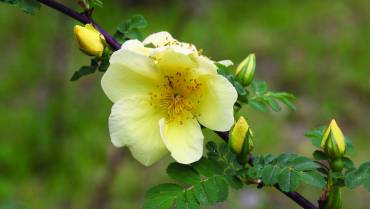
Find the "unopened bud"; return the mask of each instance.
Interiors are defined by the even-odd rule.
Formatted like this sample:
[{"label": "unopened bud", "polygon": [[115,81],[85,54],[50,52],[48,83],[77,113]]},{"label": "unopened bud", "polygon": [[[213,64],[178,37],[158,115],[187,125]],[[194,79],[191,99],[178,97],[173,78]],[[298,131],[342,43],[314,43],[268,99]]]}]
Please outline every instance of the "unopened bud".
[{"label": "unopened bud", "polygon": [[335,120],[333,119],[330,124],[328,128],[325,130],[321,143],[321,147],[326,152],[324,153],[328,154],[331,159],[336,159],[340,158],[345,154],[346,148],[345,140],[344,136],[342,132],[338,126]]},{"label": "unopened bud", "polygon": [[236,70],[236,80],[242,84],[244,86],[248,86],[253,80],[255,72],[256,63],[256,59],[254,54],[250,54],[239,64]]},{"label": "unopened bud", "polygon": [[232,151],[237,154],[239,162],[244,163],[248,162],[250,153],[253,149],[254,145],[252,138],[253,138],[253,134],[247,122],[244,117],[241,116],[235,124],[231,131],[230,130],[229,143]]},{"label": "unopened bud", "polygon": [[105,40],[98,30],[96,30],[92,24],[87,24],[84,26],[76,25],[74,28],[74,32],[80,49],[85,53],[88,55],[93,56],[102,56],[105,46]]}]

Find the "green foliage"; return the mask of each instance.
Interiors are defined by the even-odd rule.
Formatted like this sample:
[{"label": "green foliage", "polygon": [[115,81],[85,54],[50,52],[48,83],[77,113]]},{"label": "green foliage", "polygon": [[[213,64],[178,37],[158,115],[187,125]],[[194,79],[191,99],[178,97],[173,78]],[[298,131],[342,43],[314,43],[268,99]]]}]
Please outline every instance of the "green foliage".
[{"label": "green foliage", "polygon": [[24,11],[25,12],[29,14],[33,14],[40,9],[41,5],[38,1],[34,0],[0,0],[0,2],[2,2],[10,4],[18,7]]},{"label": "green foliage", "polygon": [[214,142],[210,142],[206,145],[207,149],[207,157],[204,157],[200,160],[190,165],[185,165],[177,163],[172,163],[168,166],[167,171],[168,176],[177,181],[183,186],[176,184],[167,184],[156,186],[149,190],[146,196],[147,200],[144,205],[144,209],[155,208],[161,209],[170,208],[174,205],[178,208],[199,208],[203,205],[209,205],[226,200],[228,195],[228,187],[230,186],[236,189],[242,188],[243,184],[241,180],[243,172],[244,166],[239,164],[234,153],[229,148],[227,144],[223,143],[218,147]]},{"label": "green foliage", "polygon": [[251,107],[262,112],[267,112],[269,106],[273,111],[277,112],[281,111],[281,107],[279,103],[279,102],[284,104],[290,109],[294,111],[296,110],[295,105],[294,107],[293,101],[296,99],[295,96],[289,93],[285,92],[272,92],[267,90],[267,86],[265,82],[261,81],[257,82],[258,81],[253,81],[251,87],[252,93],[248,99],[248,102]]},{"label": "green foliage", "polygon": [[370,191],[370,162],[365,162],[357,169],[353,169],[346,173],[345,176],[345,185],[350,188],[352,189],[357,187],[361,185],[369,191]]},{"label": "green foliage", "polygon": [[172,163],[168,166],[167,170],[167,174],[172,178],[183,183],[189,184],[193,184],[198,182],[200,181],[200,177],[198,173],[190,166],[176,163]]},{"label": "green foliage", "polygon": [[148,24],[145,18],[141,15],[135,15],[128,19],[129,20],[124,21],[117,26],[116,30],[117,30],[113,37],[121,44],[125,42],[126,40],[130,39],[134,39],[143,40],[143,36],[140,31],[140,29],[146,28]]},{"label": "green foliage", "polygon": [[220,146],[218,146],[213,142],[208,142],[206,148],[207,146],[207,154],[210,161],[214,163],[210,164],[212,166],[214,171],[220,173],[220,170],[222,174],[223,174],[230,185],[232,187],[235,189],[239,189],[242,188],[243,184],[241,179],[243,178],[241,174],[244,170],[244,166],[239,163],[237,159],[237,156],[230,150],[228,145],[225,143],[220,144]]},{"label": "green foliage", "polygon": [[167,209],[171,208],[176,198],[180,197],[185,192],[183,188],[178,185],[174,184],[162,184],[152,188],[147,192],[145,196],[147,199],[143,207],[143,209]]},{"label": "green foliage", "polygon": [[219,63],[215,63],[218,68],[218,73],[228,79],[230,83],[234,86],[238,94],[238,101],[236,104],[237,108],[240,109],[243,103],[248,103],[252,107],[262,112],[267,112],[269,107],[276,112],[281,111],[281,107],[279,103],[280,102],[284,104],[292,110],[296,109],[292,101],[295,100],[295,96],[286,92],[275,92],[267,91],[267,86],[265,82],[259,82],[253,81],[251,86],[251,90],[252,94],[239,82],[237,81],[233,71],[231,67],[227,67]]},{"label": "green foliage", "polygon": [[282,154],[277,156],[269,155],[256,157],[253,162],[253,166],[247,164],[243,165],[238,162],[236,156],[230,149],[226,143],[217,144],[212,141],[206,144],[207,156],[196,162],[190,165],[185,165],[177,163],[172,163],[168,166],[167,171],[168,176],[180,183],[178,184],[163,184],[154,187],[147,192],[144,209],[165,209],[172,208],[175,204],[177,208],[199,208],[204,205],[209,205],[226,200],[228,193],[228,187],[239,189],[243,187],[243,183],[250,184],[255,184],[261,180],[263,184],[258,184],[269,186],[278,185],[281,190],[286,192],[296,190],[301,183],[323,188],[326,184],[325,178],[318,170],[321,166],[308,158],[294,154]]},{"label": "green foliage", "polygon": [[230,66],[227,67],[219,63],[215,63],[218,68],[218,73],[228,79],[230,83],[234,86],[238,94],[238,101],[235,105],[240,109],[242,103],[247,103],[253,108],[262,112],[267,112],[269,109],[269,107],[276,112],[282,111],[281,110],[280,102],[284,104],[290,109],[295,111],[296,109],[293,103],[295,96],[289,93],[285,92],[273,92],[267,90],[267,86],[265,82],[259,82],[253,81],[251,87],[251,91],[249,91],[239,82],[238,82],[234,73]]},{"label": "green foliage", "polygon": [[91,4],[97,7],[98,7],[102,8],[103,6],[103,2],[100,0],[91,0],[91,2],[90,0]]},{"label": "green foliage", "polygon": [[264,185],[271,186],[277,184],[284,192],[292,191],[296,190],[301,183],[303,183],[321,188],[325,186],[326,182],[324,176],[317,170],[321,166],[312,161],[308,158],[294,154],[285,153],[278,156],[269,155],[256,157],[254,163],[254,167],[248,171],[249,178],[254,178],[261,179]]},{"label": "green foliage", "polygon": [[350,158],[346,157],[342,157],[341,160],[343,161],[344,167],[345,168],[348,170],[352,170],[354,168],[354,164],[352,160]]},{"label": "green foliage", "polygon": [[311,143],[317,148],[321,148],[321,143],[323,135],[324,132],[326,127],[325,126],[321,126],[321,127],[311,129],[304,134],[306,137],[311,139]]},{"label": "green foliage", "polygon": [[109,50],[105,50],[102,56],[103,57],[96,57],[92,59],[91,60],[90,65],[88,65],[80,67],[80,69],[73,74],[70,80],[71,81],[76,81],[80,79],[82,77],[91,74],[95,73],[96,71],[105,72],[109,66],[109,60],[111,52]]},{"label": "green foliage", "polygon": [[196,166],[184,165],[176,163],[171,163],[167,169],[167,174],[172,178],[187,186],[183,187],[176,184],[164,184],[156,186],[149,190],[146,196],[147,200],[144,204],[144,209],[165,209],[170,208],[175,204],[177,208],[181,209],[184,208],[200,208],[200,205],[209,205],[226,200],[228,195],[228,184],[224,176],[220,175],[212,169],[208,170],[203,168],[214,166],[210,165],[213,161],[206,160],[196,162]]}]

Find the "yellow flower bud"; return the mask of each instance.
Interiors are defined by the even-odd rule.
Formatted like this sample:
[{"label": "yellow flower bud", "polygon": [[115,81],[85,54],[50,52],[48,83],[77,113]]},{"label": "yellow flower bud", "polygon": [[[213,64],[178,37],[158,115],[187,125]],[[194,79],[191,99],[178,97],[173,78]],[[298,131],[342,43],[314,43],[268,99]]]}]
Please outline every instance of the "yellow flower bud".
[{"label": "yellow flower bud", "polygon": [[342,132],[338,126],[335,120],[333,119],[330,124],[328,128],[325,130],[321,143],[321,148],[333,159],[341,158],[345,153],[346,149],[345,138]]},{"label": "yellow flower bud", "polygon": [[248,161],[250,152],[251,152],[254,146],[254,144],[252,140],[253,136],[253,134],[247,122],[244,117],[241,116],[235,124],[231,131],[230,130],[229,141],[229,147],[230,145],[232,151],[238,155],[238,159],[240,163],[245,163]]},{"label": "yellow flower bud", "polygon": [[76,25],[74,28],[74,32],[80,49],[85,53],[88,55],[93,56],[102,56],[105,46],[105,40],[98,30],[96,30],[92,24],[87,24],[84,26]]},{"label": "yellow flower bud", "polygon": [[256,64],[256,59],[254,54],[250,54],[239,64],[236,70],[236,80],[240,82],[242,85],[247,86],[252,82],[254,77]]}]

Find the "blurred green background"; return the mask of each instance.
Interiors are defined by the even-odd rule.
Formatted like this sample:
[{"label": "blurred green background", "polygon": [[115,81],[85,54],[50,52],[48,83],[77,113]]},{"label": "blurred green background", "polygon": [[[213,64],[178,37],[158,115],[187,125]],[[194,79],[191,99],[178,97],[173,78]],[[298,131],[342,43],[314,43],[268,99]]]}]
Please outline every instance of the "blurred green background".
[{"label": "blurred green background", "polygon": [[[89,63],[89,59],[78,50],[72,31],[75,21],[46,7],[32,17],[6,4],[0,4],[0,191],[0,209],[84,209],[135,209],[141,207],[145,191],[153,185],[169,181],[164,170],[170,159],[166,159],[151,167],[145,167],[135,161],[125,149],[117,149],[112,146],[108,135],[107,120],[112,104],[103,93],[100,86],[101,73],[88,76],[77,82],[69,82],[69,78],[81,65]],[[336,118],[346,135],[351,138],[356,149],[353,158],[356,164],[369,159],[370,114],[370,0],[338,0],[334,1],[304,0],[254,1],[238,0],[232,1],[210,0],[167,1],[163,0],[104,1],[104,8],[95,10],[95,19],[110,32],[114,32],[116,24],[134,14],[143,14],[149,22],[149,27],[144,30],[145,34],[164,30],[169,31],[180,40],[190,42],[203,49],[205,54],[215,60],[230,59],[238,63],[249,53],[254,52],[257,57],[257,80],[267,80],[270,89],[292,92],[298,97],[296,112],[260,113],[248,108],[244,110],[255,133],[256,154],[295,152],[309,156],[314,148],[303,135],[307,129],[328,124],[331,118]],[[243,209],[300,208],[287,198],[273,189],[266,188],[262,190],[249,187],[243,190],[231,192],[229,201],[210,208],[227,209]],[[344,208],[358,209],[370,208],[370,193],[361,188],[354,190],[344,189],[345,201]],[[299,191],[312,200],[316,200],[321,190],[300,186]],[[75,1],[63,1],[77,9]],[[206,131],[207,138],[216,139],[217,137]]]}]

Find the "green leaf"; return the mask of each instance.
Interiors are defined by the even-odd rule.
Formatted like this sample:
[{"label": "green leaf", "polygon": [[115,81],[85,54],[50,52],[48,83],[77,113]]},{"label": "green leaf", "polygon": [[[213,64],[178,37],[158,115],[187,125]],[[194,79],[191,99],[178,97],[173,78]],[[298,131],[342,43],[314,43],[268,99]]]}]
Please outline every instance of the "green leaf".
[{"label": "green leaf", "polygon": [[92,0],[92,3],[94,6],[102,8],[103,6],[103,2],[100,0]]},{"label": "green leaf", "polygon": [[275,160],[276,158],[276,156],[269,154],[263,157],[263,164],[268,164]]},{"label": "green leaf", "polygon": [[220,163],[214,160],[213,160],[206,158],[202,158],[202,159],[192,164],[193,167],[196,171],[205,176],[208,177],[215,175],[222,175],[224,169]]},{"label": "green leaf", "polygon": [[238,99],[243,102],[247,102],[248,100],[247,95],[248,97],[248,93],[242,85],[243,84],[241,84],[237,81],[236,80],[232,80],[232,82],[231,82],[236,90],[238,94]]},{"label": "green leaf", "polygon": [[254,81],[251,86],[252,90],[255,94],[246,99],[250,105],[254,108],[258,110],[263,112],[267,112],[268,110],[268,105],[273,111],[278,112],[282,110],[282,109],[279,103],[279,101],[287,106],[289,109],[294,110],[296,109],[293,103],[295,96],[289,93],[285,92],[277,92],[267,91],[267,86],[265,82],[262,82]]},{"label": "green leaf", "polygon": [[251,86],[252,86],[253,91],[258,95],[260,95],[266,92],[267,91],[267,87],[266,82],[262,81],[253,81]]},{"label": "green leaf", "polygon": [[311,129],[304,134],[307,137],[311,139],[312,144],[316,147],[320,149],[321,147],[321,142],[325,128],[327,128],[324,126],[320,126],[322,127],[316,128]]},{"label": "green leaf", "polygon": [[218,148],[220,155],[221,155],[225,157],[228,153],[230,153],[229,147],[228,144],[224,143],[221,143],[219,146],[219,150]]},{"label": "green leaf", "polygon": [[328,160],[329,158],[329,156],[324,152],[320,150],[315,150],[313,154],[314,159],[319,160]]},{"label": "green leaf", "polygon": [[282,108],[280,106],[274,99],[270,97],[266,97],[265,99],[272,109],[276,112],[282,111],[281,110]]},{"label": "green leaf", "polygon": [[351,159],[347,157],[343,157],[342,160],[343,163],[345,168],[349,170],[354,168],[354,164],[352,160]]},{"label": "green leaf", "polygon": [[345,185],[350,188],[352,189],[361,185],[361,184],[368,190],[369,190],[370,182],[370,162],[366,162],[362,164],[361,164],[359,168],[359,169],[356,170],[354,169],[346,173],[345,178]]},{"label": "green leaf", "polygon": [[80,79],[82,77],[86,75],[88,75],[94,73],[96,70],[96,68],[92,66],[82,66],[79,70],[74,73],[70,80],[71,81],[76,81]]},{"label": "green leaf", "polygon": [[175,180],[179,181],[186,184],[193,184],[197,183],[201,180],[200,177],[200,176],[197,171],[194,170],[191,166],[177,163],[172,163],[168,166],[167,170],[167,174],[172,178]]},{"label": "green leaf", "polygon": [[320,169],[320,165],[310,159],[309,158],[292,153],[284,153],[277,156],[270,155],[264,156],[256,156],[254,162],[254,167],[248,169],[247,174],[247,178],[254,180],[260,178],[264,184],[269,186],[277,183],[283,191],[292,191],[296,189],[302,181],[308,184],[313,185],[318,187],[322,187],[326,184],[324,176],[316,169]]},{"label": "green leaf", "polygon": [[292,161],[293,168],[299,171],[306,171],[313,170],[320,167],[320,165],[312,161],[308,158],[301,156],[298,157]]},{"label": "green leaf", "polygon": [[228,195],[228,185],[224,177],[218,175],[214,175],[214,176],[200,180],[193,185],[185,189],[176,184],[162,184],[154,187],[149,190],[146,194],[146,200],[144,204],[144,209],[167,209],[172,208],[173,204],[176,204],[177,208],[184,209],[196,209],[200,208],[200,204],[205,205],[213,204],[219,202],[226,200]]},{"label": "green leaf", "polygon": [[91,58],[90,66],[82,66],[79,70],[74,73],[70,80],[70,81],[74,81],[78,80],[82,77],[86,75],[88,75],[94,73],[98,70],[101,72],[105,72],[109,66],[110,51],[108,50],[104,51],[104,52],[102,57],[96,57],[92,59]]},{"label": "green leaf", "polygon": [[359,170],[358,168],[359,173],[364,174],[370,173],[370,162],[364,162],[364,163],[360,165]]},{"label": "green leaf", "polygon": [[268,109],[264,103],[256,100],[249,100],[248,104],[253,108],[262,112],[268,112]]},{"label": "green leaf", "polygon": [[353,171],[348,172],[345,177],[345,185],[348,187],[352,189],[357,187],[360,186],[363,180],[363,176],[356,170],[351,170]]},{"label": "green leaf", "polygon": [[289,108],[294,111],[296,111],[296,108],[292,101],[292,100],[296,98],[292,95],[293,97],[293,99],[288,99],[284,97],[283,98],[279,98],[279,100],[283,103]]},{"label": "green leaf", "polygon": [[206,144],[206,149],[211,152],[217,152],[217,144],[215,142],[211,141]]},{"label": "green leaf", "polygon": [[299,173],[301,181],[306,184],[314,186],[321,188],[325,187],[326,183],[324,176],[319,172],[315,171],[311,171],[307,172],[301,172]]},{"label": "green leaf", "polygon": [[114,39],[121,44],[123,44],[127,39],[124,34],[118,31],[116,31],[113,36]]},{"label": "green leaf", "polygon": [[193,190],[189,190],[177,197],[176,203],[176,207],[179,209],[200,209],[200,206],[194,195]]},{"label": "green leaf", "polygon": [[287,192],[291,191],[295,191],[298,187],[301,181],[300,176],[298,172],[291,168],[286,167],[284,168],[283,168],[279,175],[278,180],[279,187],[280,187],[282,191]]},{"label": "green leaf", "polygon": [[345,137],[346,149],[346,154],[351,155],[352,155],[354,151],[354,147],[351,140],[347,137]]},{"label": "green leaf", "polygon": [[239,189],[242,188],[243,184],[240,177],[246,174],[242,172],[243,166],[238,162],[235,154],[230,150],[229,146],[225,143],[220,144],[219,149],[214,142],[210,142],[206,145],[208,152],[208,158],[203,158],[199,161],[191,165],[198,171],[198,172],[205,176],[210,177],[216,175],[222,175],[230,186],[235,189]]},{"label": "green leaf", "polygon": [[216,175],[194,185],[194,189],[193,189],[195,197],[196,197],[200,204],[213,204],[217,202],[221,202],[227,199],[228,193],[228,185],[226,181],[223,177]]},{"label": "green leaf", "polygon": [[178,196],[182,195],[183,191],[183,188],[175,184],[162,184],[152,188],[147,192],[145,196],[147,198],[144,204],[143,209],[170,209],[172,206],[175,200]]},{"label": "green leaf", "polygon": [[280,165],[285,166],[289,165],[290,162],[297,158],[297,155],[292,153],[284,153],[278,156],[278,157],[274,159],[274,162],[278,163]]},{"label": "green leaf", "polygon": [[109,58],[107,59],[102,59],[99,66],[98,70],[101,72],[106,72],[106,71],[108,68],[110,64],[109,62]]},{"label": "green leaf", "polygon": [[243,186],[243,182],[236,176],[234,176],[226,175],[225,178],[228,183],[232,188],[237,189],[241,189]]},{"label": "green leaf", "polygon": [[262,169],[262,180],[264,184],[268,185],[272,185],[276,183],[277,183],[279,174],[280,174],[281,170],[279,166],[275,165],[268,165]]},{"label": "green leaf", "polygon": [[170,209],[172,206],[175,200],[175,197],[168,196],[170,197],[160,197],[154,198],[147,200],[144,204],[143,209]]},{"label": "green leaf", "polygon": [[143,36],[141,32],[137,29],[136,28],[132,29],[126,32],[125,35],[127,38],[132,39],[136,39],[141,41],[143,40]]},{"label": "green leaf", "polygon": [[261,178],[262,174],[262,169],[263,169],[262,165],[261,165],[257,164],[259,165],[254,165],[254,166],[249,168],[247,172],[247,175],[248,179],[255,180]]},{"label": "green leaf", "polygon": [[146,192],[145,197],[147,198],[151,198],[161,196],[174,196],[183,191],[183,188],[176,184],[168,183],[166,184],[161,184],[154,187],[153,187]]},{"label": "green leaf", "polygon": [[146,28],[148,24],[146,19],[141,15],[133,15],[129,20],[129,29],[139,29]]},{"label": "green leaf", "polygon": [[141,33],[139,29],[141,29],[147,27],[147,22],[145,18],[141,15],[135,15],[133,16],[127,20],[121,23],[116,27],[117,31],[114,35],[115,39],[121,43],[122,43],[127,39],[136,39],[141,40],[143,39],[143,35]]}]

